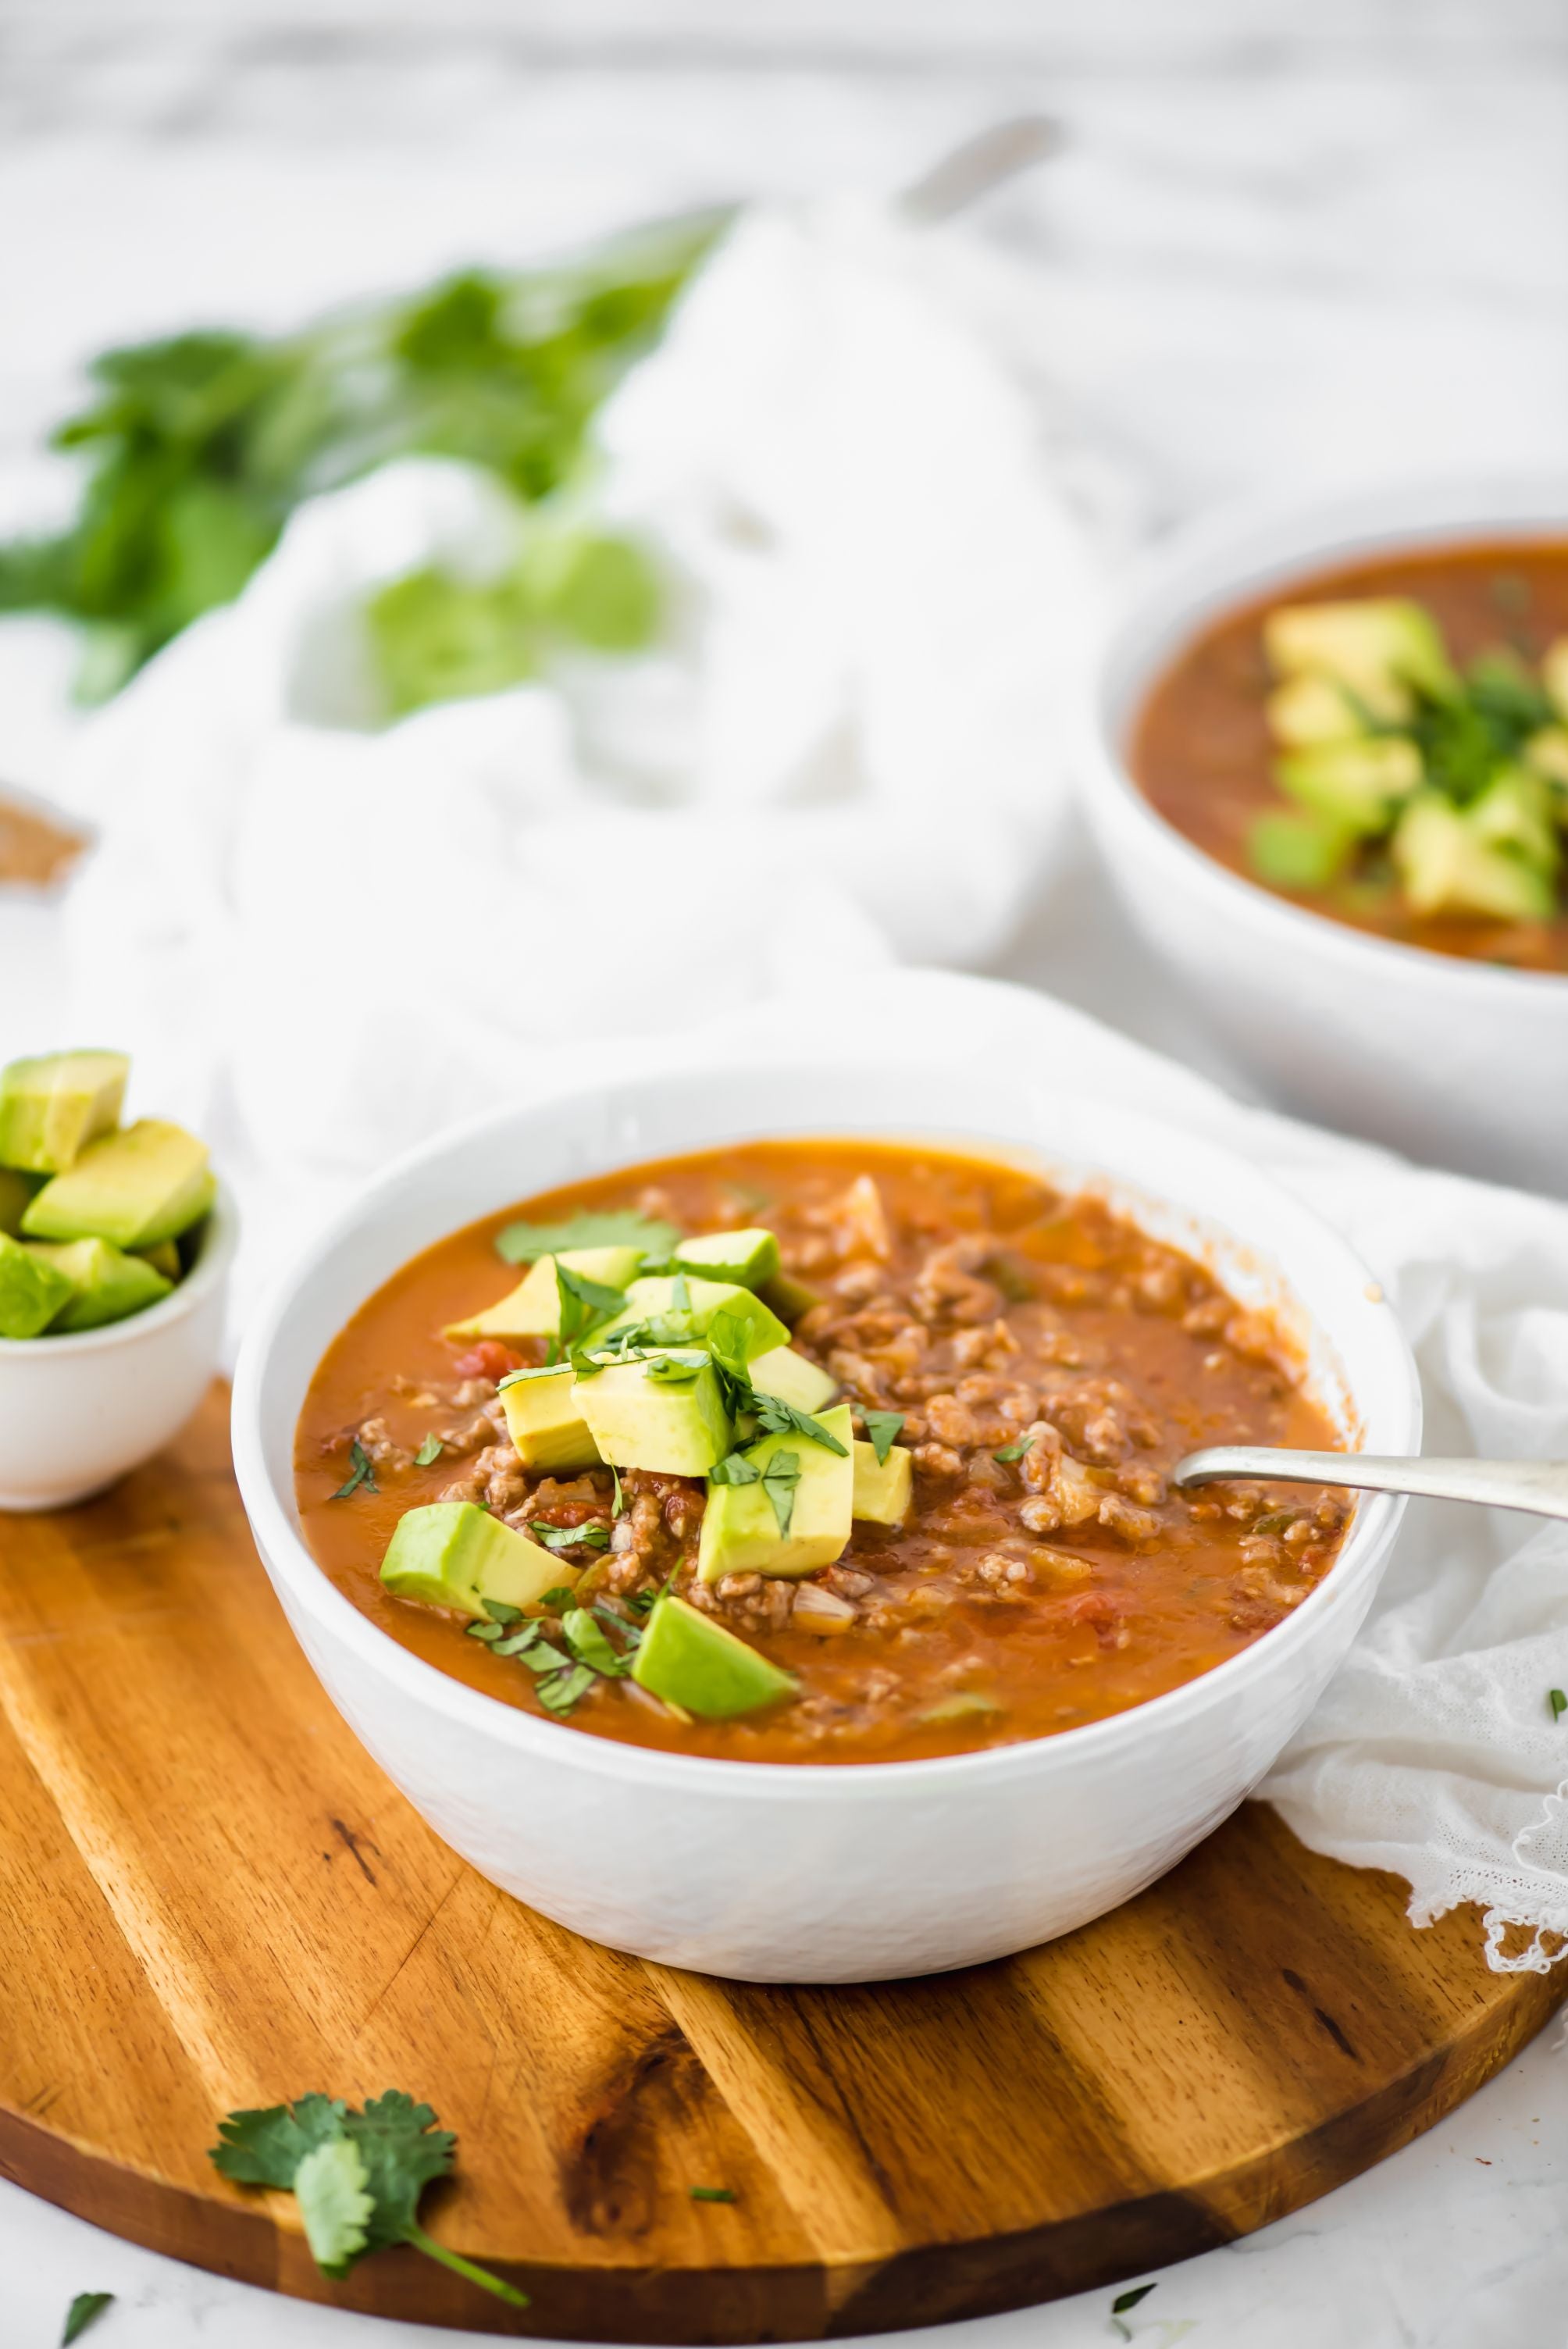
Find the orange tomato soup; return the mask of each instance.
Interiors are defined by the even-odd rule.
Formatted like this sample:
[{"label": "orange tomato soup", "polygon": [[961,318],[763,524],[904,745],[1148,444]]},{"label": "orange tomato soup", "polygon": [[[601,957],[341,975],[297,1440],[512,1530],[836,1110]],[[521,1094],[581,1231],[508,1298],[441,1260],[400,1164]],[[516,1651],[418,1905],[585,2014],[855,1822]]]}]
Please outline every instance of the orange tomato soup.
[{"label": "orange tomato soup", "polygon": [[[517,1207],[451,1235],[407,1266],[366,1304],[331,1346],[314,1378],[297,1430],[296,1485],[305,1538],[324,1571],[366,1616],[412,1652],[500,1702],[542,1714],[533,1672],[468,1637],[461,1619],[387,1595],[377,1570],[401,1513],[444,1497],[477,1501],[518,1526],[583,1527],[603,1547],[561,1548],[607,1619],[634,1623],[654,1591],[671,1586],[796,1677],[792,1698],[727,1722],[685,1719],[624,1678],[598,1681],[562,1726],[635,1744],[729,1759],[845,1764],[914,1759],[1047,1735],[1124,1711],[1205,1672],[1267,1632],[1307,1596],[1332,1564],[1350,1513],[1342,1495],[1236,1485],[1180,1494],[1168,1482],[1174,1461],[1200,1444],[1246,1442],[1336,1447],[1340,1441],[1273,1321],[1239,1307],[1199,1263],[1147,1237],[1092,1198],[1068,1199],[1012,1166],[886,1143],[768,1141],[634,1168],[527,1202],[531,1218],[634,1206],[690,1234],[762,1223],[778,1235],[785,1269],[812,1293],[790,1342],[830,1372],[854,1410],[900,1413],[913,1467],[913,1506],[901,1527],[857,1521],[842,1557],[809,1579],[830,1599],[803,1599],[801,1584],[743,1573],[704,1587],[693,1571],[706,1495],[703,1481],[624,1469],[552,1478],[525,1472],[508,1438],[496,1385],[508,1368],[544,1359],[544,1340],[471,1347],[442,1338],[443,1326],[488,1306],[519,1276],[496,1255],[495,1237]],[[356,1443],[375,1475],[340,1498]],[[426,1467],[415,1455],[434,1436],[443,1449]]]}]

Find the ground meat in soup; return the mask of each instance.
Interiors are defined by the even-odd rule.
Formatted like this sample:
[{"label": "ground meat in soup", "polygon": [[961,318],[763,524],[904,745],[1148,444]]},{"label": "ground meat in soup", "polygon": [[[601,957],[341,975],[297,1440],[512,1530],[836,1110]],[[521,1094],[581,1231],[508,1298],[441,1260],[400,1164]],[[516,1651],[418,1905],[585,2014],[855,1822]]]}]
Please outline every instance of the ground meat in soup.
[{"label": "ground meat in soup", "polygon": [[[605,1609],[629,1617],[667,1584],[797,1676],[795,1699],[728,1723],[685,1721],[625,1682],[602,1681],[573,1712],[569,1730],[729,1759],[851,1763],[907,1759],[1047,1735],[1127,1709],[1212,1668],[1284,1620],[1328,1570],[1350,1513],[1343,1495],[1235,1485],[1181,1495],[1168,1481],[1172,1463],[1200,1444],[1263,1443],[1328,1447],[1340,1442],[1274,1322],[1229,1298],[1199,1264],[1148,1238],[1092,1198],[1064,1200],[1024,1170],[892,1144],[766,1143],[637,1169],[527,1204],[531,1217],[638,1206],[694,1232],[763,1223],[778,1234],[786,1268],[812,1291],[791,1341],[830,1373],[855,1411],[900,1413],[914,1468],[914,1506],[897,1529],[859,1521],[841,1559],[799,1583],[740,1572],[705,1586],[693,1572],[706,1495],[703,1481],[624,1469],[553,1479],[524,1471],[508,1439],[496,1385],[540,1340],[481,1359],[440,1337],[442,1326],[495,1300],[509,1280],[492,1240],[515,1208],[438,1243],[374,1297],[335,1343],[315,1376],[299,1427],[296,1481],[306,1539],[327,1574],[358,1608],[407,1648],[500,1700],[539,1713],[533,1674],[469,1640],[456,1619],[388,1597],[377,1575],[402,1511],[440,1498],[476,1500],[513,1525],[544,1525]],[[356,1442],[376,1475],[340,1500]]]}]

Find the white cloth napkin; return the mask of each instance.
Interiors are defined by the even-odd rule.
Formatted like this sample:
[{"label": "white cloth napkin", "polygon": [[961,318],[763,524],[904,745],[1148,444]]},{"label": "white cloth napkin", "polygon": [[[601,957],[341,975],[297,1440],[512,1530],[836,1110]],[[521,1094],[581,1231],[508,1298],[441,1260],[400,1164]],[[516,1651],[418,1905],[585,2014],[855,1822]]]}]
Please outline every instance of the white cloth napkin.
[{"label": "white cloth napkin", "polygon": [[104,836],[67,910],[77,1033],[114,1035],[137,1054],[141,1094],[214,1136],[268,1235],[291,1232],[336,1185],[503,1091],[542,1081],[608,1038],[690,1028],[812,976],[826,1020],[889,958],[973,962],[999,948],[1050,853],[1065,805],[1058,745],[1094,601],[1096,568],[1037,447],[1036,411],[951,294],[954,241],[911,229],[883,207],[840,203],[746,213],[688,291],[660,348],[629,375],[599,419],[603,512],[659,547],[678,585],[670,642],[629,663],[575,661],[547,680],[366,731],[365,593],[431,559],[481,570],[503,536],[503,502],[492,481],[456,464],[404,463],[303,509],[239,603],[193,626],[84,731],[68,763],[64,795]]}]

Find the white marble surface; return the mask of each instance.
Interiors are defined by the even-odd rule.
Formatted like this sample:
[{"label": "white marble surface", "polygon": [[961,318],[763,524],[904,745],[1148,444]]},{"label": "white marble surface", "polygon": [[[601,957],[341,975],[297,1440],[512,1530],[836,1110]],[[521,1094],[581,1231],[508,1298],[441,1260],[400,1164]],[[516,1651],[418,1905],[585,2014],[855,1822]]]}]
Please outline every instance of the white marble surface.
[{"label": "white marble surface", "polygon": [[[0,26],[0,466],[15,466],[94,346],[200,316],[273,320],[368,284],[406,282],[474,254],[505,256],[659,208],[745,191],[903,184],[947,144],[997,117],[1043,108],[1068,132],[1060,159],[985,205],[976,226],[1033,265],[1038,297],[1026,336],[1054,413],[1125,487],[1130,511],[1150,529],[1265,480],[1504,460],[1562,464],[1568,412],[1568,16],[1552,0],[5,0]],[[1233,2247],[1168,2271],[1130,2323],[1148,2349],[1191,2336],[1195,2349],[1490,2349],[1491,2343],[1568,2341],[1568,2124],[1559,2058],[1543,2040],[1442,2128],[1327,2199]],[[0,2184],[0,2345],[50,2349],[76,2291],[115,2291],[94,2349],[353,2349],[452,2337],[280,2301],[142,2253]],[[1091,876],[1059,878],[1004,966],[1203,1066],[1212,1056],[1148,969]],[[1109,2292],[947,2331],[949,2349],[1070,2349],[1108,2339]],[[0,1025],[44,998],[38,925],[0,925]],[[21,694],[0,715],[0,771],[46,784],[54,739]]]}]

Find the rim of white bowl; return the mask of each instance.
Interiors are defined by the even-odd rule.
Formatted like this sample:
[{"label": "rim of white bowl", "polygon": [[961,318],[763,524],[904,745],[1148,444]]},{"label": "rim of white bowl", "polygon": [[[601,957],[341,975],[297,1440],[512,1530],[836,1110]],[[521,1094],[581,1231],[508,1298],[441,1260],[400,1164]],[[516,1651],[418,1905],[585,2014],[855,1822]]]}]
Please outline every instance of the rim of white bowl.
[{"label": "rim of white bowl", "polygon": [[[1568,974],[1494,965],[1363,931],[1267,889],[1206,854],[1153,805],[1130,773],[1126,733],[1151,688],[1210,622],[1256,600],[1270,585],[1375,553],[1474,543],[1478,537],[1528,543],[1568,538],[1568,480],[1555,475],[1501,474],[1423,478],[1367,490],[1347,490],[1309,504],[1296,492],[1238,501],[1178,531],[1133,570],[1102,634],[1085,713],[1089,763],[1113,786],[1116,810],[1159,841],[1171,867],[1205,890],[1222,916],[1248,910],[1261,926],[1277,922],[1304,943],[1310,939],[1373,982],[1398,967],[1440,993],[1562,989]],[[1168,620],[1133,668],[1119,719],[1110,707],[1112,674],[1125,659],[1124,642],[1145,628],[1150,607],[1167,604],[1186,613]],[[1192,578],[1230,553],[1237,564],[1228,585],[1199,588]],[[1249,550],[1250,543],[1275,531],[1294,543],[1266,556]]]},{"label": "rim of white bowl", "polygon": [[135,1342],[191,1314],[227,1273],[238,1243],[238,1218],[232,1193],[221,1180],[203,1224],[201,1248],[195,1261],[168,1296],[150,1307],[98,1328],[79,1332],[45,1333],[28,1340],[0,1340],[0,1359],[39,1359],[39,1347],[46,1348],[49,1360],[106,1350]]},{"label": "rim of white bowl", "polygon": [[[407,1650],[353,1605],[310,1552],[269,1474],[262,1438],[260,1405],[268,1354],[313,1267],[374,1216],[378,1204],[415,1173],[456,1153],[520,1113],[516,1103],[467,1121],[397,1160],[317,1232],[271,1285],[242,1347],[233,1380],[231,1434],[236,1478],[253,1534],[268,1564],[328,1631],[342,1635],[369,1668],[412,1697],[462,1724],[491,1733],[521,1754],[554,1758],[612,1778],[637,1777],[758,1796],[818,1799],[830,1785],[843,1799],[872,1800],[917,1781],[1005,1776],[1069,1764],[1072,1757],[1151,1732],[1212,1700],[1217,1688],[1253,1669],[1267,1643],[1301,1638],[1298,1629],[1339,1602],[1355,1566],[1387,1548],[1406,1506],[1402,1495],[1368,1495],[1358,1506],[1347,1541],[1321,1581],[1286,1619],[1210,1671],[1116,1714],[1043,1736],[968,1752],[912,1760],[859,1764],[768,1763],[665,1752],[542,1721],[454,1678]],[[1344,1239],[1293,1191],[1239,1154],[1153,1117],[1079,1092],[1074,1096],[1101,1113],[1147,1129],[1152,1142],[1169,1136],[1264,1192],[1286,1231],[1286,1248],[1267,1254],[1293,1298],[1285,1257],[1293,1225],[1338,1259],[1347,1287],[1370,1297],[1376,1286],[1367,1267]],[[1391,1393],[1382,1407],[1395,1418],[1394,1441],[1418,1451],[1423,1402],[1414,1356],[1401,1325],[1387,1308]],[[560,1108],[640,1081],[630,1077],[560,1088],[525,1104],[530,1113]],[[671,1066],[639,1081],[653,1083],[700,1074],[721,1088],[727,1063]],[[1048,1150],[1027,1143],[1019,1146],[1049,1166]],[[723,1148],[723,1139],[691,1144],[693,1150]],[[821,1133],[848,1134],[851,1129],[825,1123]],[[422,1244],[428,1248],[447,1236],[438,1231]]]}]

